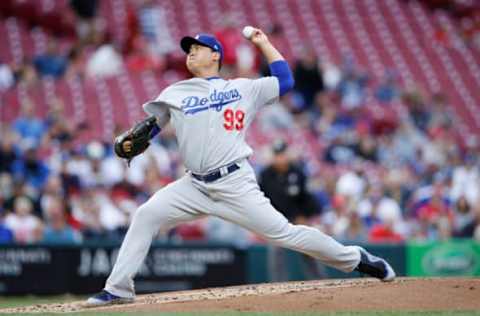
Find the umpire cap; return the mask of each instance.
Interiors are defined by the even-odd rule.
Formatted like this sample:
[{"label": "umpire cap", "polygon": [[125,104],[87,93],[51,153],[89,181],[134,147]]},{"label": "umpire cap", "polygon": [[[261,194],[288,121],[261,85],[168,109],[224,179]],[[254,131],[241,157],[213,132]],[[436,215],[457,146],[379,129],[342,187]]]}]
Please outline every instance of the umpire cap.
[{"label": "umpire cap", "polygon": [[274,154],[279,154],[283,153],[287,150],[288,146],[287,142],[285,140],[281,139],[276,139],[278,140],[275,140],[272,146],[272,150]]}]

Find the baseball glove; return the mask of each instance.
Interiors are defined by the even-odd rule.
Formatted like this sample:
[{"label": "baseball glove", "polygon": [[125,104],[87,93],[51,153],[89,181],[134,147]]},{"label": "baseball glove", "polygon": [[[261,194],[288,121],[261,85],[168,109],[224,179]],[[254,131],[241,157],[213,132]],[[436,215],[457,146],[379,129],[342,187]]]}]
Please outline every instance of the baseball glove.
[{"label": "baseball glove", "polygon": [[114,147],[115,152],[118,157],[122,158],[127,160],[127,164],[130,165],[131,160],[136,156],[144,152],[150,145],[149,140],[159,131],[159,127],[156,123],[156,118],[152,116],[138,123],[133,127],[115,138]]}]

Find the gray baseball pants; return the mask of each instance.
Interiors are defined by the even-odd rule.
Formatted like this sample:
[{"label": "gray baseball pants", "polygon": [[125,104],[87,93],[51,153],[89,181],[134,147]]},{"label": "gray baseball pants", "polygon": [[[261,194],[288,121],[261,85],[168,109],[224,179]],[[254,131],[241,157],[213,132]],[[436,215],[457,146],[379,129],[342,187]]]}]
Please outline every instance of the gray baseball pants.
[{"label": "gray baseball pants", "polygon": [[115,295],[123,297],[134,297],[135,293],[134,288],[133,278],[143,262],[147,254],[153,239],[159,231],[165,232],[179,224],[206,215],[213,215],[237,224],[261,236],[272,244],[301,252],[314,257],[324,264],[338,269],[345,272],[351,272],[360,263],[360,253],[358,249],[352,246],[344,246],[318,229],[302,225],[293,225],[280,213],[273,207],[258,186],[254,172],[248,161],[244,160],[240,164],[240,169],[212,183],[204,183],[193,178],[190,174],[186,174],[181,178],[158,191],[149,200],[139,207],[135,214],[121,247],[114,267],[106,283],[105,289]]}]

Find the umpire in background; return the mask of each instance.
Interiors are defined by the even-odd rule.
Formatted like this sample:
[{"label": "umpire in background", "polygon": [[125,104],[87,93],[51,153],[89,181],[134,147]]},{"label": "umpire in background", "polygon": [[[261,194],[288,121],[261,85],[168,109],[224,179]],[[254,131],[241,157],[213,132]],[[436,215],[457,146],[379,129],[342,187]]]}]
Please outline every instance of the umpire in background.
[{"label": "umpire in background", "polygon": [[[272,149],[273,155],[272,162],[260,173],[259,180],[259,184],[261,189],[270,200],[273,206],[287,218],[291,222],[295,224],[306,224],[312,216],[319,214],[319,207],[315,199],[308,191],[306,186],[307,182],[307,177],[300,167],[295,164],[290,157],[287,143],[282,140],[278,140],[273,143]],[[269,262],[271,275],[273,281],[285,281],[289,279],[286,258],[287,250],[274,246],[270,252]],[[305,255],[302,255],[303,271],[308,279],[318,278],[322,277],[317,264],[315,260]]]}]

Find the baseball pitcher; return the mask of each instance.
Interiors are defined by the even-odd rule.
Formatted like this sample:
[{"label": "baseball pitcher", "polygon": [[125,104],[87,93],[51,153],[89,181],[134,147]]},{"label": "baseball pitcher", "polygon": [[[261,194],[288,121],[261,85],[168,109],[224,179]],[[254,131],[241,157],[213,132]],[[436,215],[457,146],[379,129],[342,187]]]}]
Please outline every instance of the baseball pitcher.
[{"label": "baseball pitcher", "polygon": [[184,176],[158,191],[137,210],[121,247],[115,264],[103,291],[87,300],[87,307],[130,302],[135,298],[133,278],[146,256],[154,236],[160,231],[166,231],[183,222],[207,215],[213,215],[242,226],[261,236],[273,244],[301,252],[320,260],[324,264],[348,273],[356,270],[384,281],[392,281],[396,274],[386,261],[372,255],[359,246],[345,246],[315,228],[292,224],[272,206],[259,187],[253,170],[247,159],[253,151],[245,141],[246,132],[259,108],[273,102],[293,88],[294,82],[289,65],[260,29],[254,28],[249,40],[260,50],[269,64],[271,76],[255,79],[240,78],[232,80],[224,80],[219,76],[223,55],[222,45],[213,35],[205,34],[182,38],[180,45],[186,55],[186,65],[193,78],[177,82],[164,89],[156,99],[143,105],[144,110],[151,116],[115,139],[115,152],[121,157],[130,160],[147,149],[149,141],[169,122],[175,130],[181,156],[188,171]]}]

